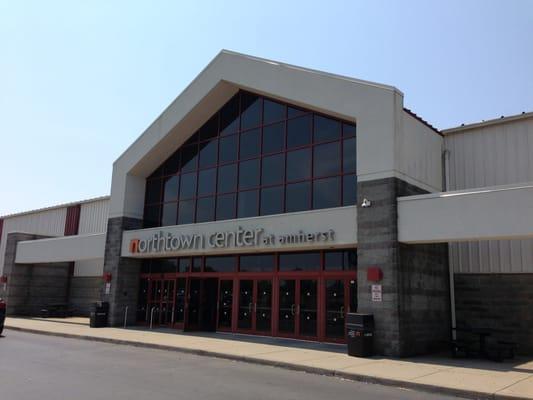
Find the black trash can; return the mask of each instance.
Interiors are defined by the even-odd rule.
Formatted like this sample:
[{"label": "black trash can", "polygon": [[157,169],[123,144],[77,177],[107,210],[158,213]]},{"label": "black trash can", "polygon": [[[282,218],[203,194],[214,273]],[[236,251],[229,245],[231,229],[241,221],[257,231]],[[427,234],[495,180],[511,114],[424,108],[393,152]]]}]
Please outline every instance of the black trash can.
[{"label": "black trash can", "polygon": [[109,309],[109,302],[96,302],[93,306],[93,311],[90,312],[90,327],[93,328],[106,327],[107,325]]},{"label": "black trash can", "polygon": [[348,355],[356,357],[368,357],[373,355],[373,345],[374,323],[373,314],[353,313],[348,313],[346,317],[347,341],[347,345]]}]

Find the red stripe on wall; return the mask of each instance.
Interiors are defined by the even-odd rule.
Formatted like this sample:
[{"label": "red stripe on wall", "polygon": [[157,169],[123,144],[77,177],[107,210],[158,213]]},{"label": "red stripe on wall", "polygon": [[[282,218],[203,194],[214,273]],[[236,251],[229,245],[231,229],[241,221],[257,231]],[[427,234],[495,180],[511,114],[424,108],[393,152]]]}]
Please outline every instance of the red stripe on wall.
[{"label": "red stripe on wall", "polygon": [[64,235],[67,236],[76,235],[78,234],[80,215],[81,207],[78,203],[78,205],[70,206],[67,208],[67,212],[65,226]]}]

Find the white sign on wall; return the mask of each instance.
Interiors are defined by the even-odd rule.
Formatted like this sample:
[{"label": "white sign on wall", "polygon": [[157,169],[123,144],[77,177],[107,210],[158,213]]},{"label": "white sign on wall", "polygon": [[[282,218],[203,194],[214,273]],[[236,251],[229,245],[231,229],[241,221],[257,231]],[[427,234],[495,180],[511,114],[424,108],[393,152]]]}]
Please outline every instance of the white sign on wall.
[{"label": "white sign on wall", "polygon": [[317,210],[288,214],[283,214],[234,220],[220,221],[196,224],[169,226],[128,231],[123,231],[121,255],[125,257],[164,257],[201,254],[219,254],[235,252],[246,252],[282,249],[329,248],[355,245],[357,241],[356,232],[356,208],[351,206],[331,209]]},{"label": "white sign on wall", "polygon": [[382,285],[377,284],[373,284],[372,286],[371,284],[372,301],[375,302],[382,302]]}]

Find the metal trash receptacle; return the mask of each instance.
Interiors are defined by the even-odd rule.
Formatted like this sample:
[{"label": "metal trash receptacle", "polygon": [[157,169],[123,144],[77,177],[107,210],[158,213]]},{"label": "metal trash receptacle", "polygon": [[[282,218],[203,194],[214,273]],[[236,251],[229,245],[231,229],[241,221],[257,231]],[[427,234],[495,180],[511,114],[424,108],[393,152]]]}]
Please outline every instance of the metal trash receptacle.
[{"label": "metal trash receptacle", "polygon": [[90,313],[90,327],[93,328],[106,327],[107,325],[109,309],[109,302],[97,302],[93,304],[93,309]]},{"label": "metal trash receptacle", "polygon": [[356,357],[368,357],[374,355],[373,346],[374,324],[373,314],[353,313],[348,313],[346,317],[347,343],[347,347],[348,355]]}]

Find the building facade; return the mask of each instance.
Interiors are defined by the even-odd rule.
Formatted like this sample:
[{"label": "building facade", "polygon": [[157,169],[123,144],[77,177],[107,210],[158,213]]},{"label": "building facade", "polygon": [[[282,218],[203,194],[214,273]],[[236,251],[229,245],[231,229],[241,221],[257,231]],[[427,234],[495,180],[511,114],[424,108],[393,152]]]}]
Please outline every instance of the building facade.
[{"label": "building facade", "polygon": [[223,51],[114,163],[111,197],[3,218],[0,259],[9,313],[32,315],[47,302],[66,302],[83,315],[96,298],[110,302],[109,324],[156,324],[183,330],[203,330],[275,336],[327,342],[345,342],[345,313],[354,311],[374,313],[376,350],[381,354],[403,356],[439,351],[450,339],[453,326],[488,326],[502,329],[504,338],[518,342],[522,352],[533,352],[533,321],[530,313],[533,270],[533,218],[529,212],[533,178],[533,115],[529,114],[439,131],[403,107],[403,94],[396,88]]}]

